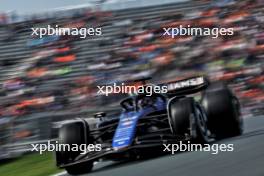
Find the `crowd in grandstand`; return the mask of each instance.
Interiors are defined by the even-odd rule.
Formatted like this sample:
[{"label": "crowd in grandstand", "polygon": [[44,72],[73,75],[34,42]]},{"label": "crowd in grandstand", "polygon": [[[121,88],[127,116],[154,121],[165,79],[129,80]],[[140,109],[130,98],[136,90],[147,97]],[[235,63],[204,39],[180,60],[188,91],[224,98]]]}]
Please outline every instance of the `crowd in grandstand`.
[{"label": "crowd in grandstand", "polygon": [[[205,74],[209,76],[211,80],[223,80],[229,83],[245,107],[246,113],[260,113],[264,106],[264,78],[263,74],[264,48],[264,14],[262,1],[227,1],[220,3],[212,3],[208,1],[191,3],[187,10],[177,10],[173,7],[165,7],[151,11],[151,8],[101,12],[88,9],[81,10],[70,17],[34,18],[23,22],[7,23],[6,15],[0,15],[0,67],[1,73],[0,86],[0,116],[4,117],[9,116],[19,117],[25,115],[42,112],[63,111],[80,111],[104,105],[111,105],[119,99],[122,95],[115,95],[108,97],[97,94],[97,85],[101,85],[124,82],[138,78],[151,76],[154,82],[163,82],[174,79],[179,79],[190,75]],[[209,36],[184,36],[172,38],[163,36],[163,27],[176,27],[180,25],[190,25],[194,27],[233,27],[235,32],[233,36],[213,38]],[[41,39],[31,35],[31,27],[44,27],[48,25],[58,25],[62,27],[102,27],[102,36],[90,36],[84,39],[77,36],[47,36]],[[200,3],[207,4],[201,8]]]}]

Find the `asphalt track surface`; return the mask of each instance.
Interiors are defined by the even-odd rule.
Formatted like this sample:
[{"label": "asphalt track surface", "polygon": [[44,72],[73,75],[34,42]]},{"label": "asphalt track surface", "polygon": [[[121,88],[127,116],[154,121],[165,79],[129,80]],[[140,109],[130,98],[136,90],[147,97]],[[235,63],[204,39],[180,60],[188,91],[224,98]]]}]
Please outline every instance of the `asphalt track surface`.
[{"label": "asphalt track surface", "polygon": [[[96,164],[92,172],[83,176],[264,176],[264,116],[260,116],[256,117],[252,117],[246,118],[244,122],[245,130],[243,135],[238,137],[232,138],[217,142],[219,143],[234,144],[234,152],[220,152],[216,155],[214,155],[209,152],[187,152],[164,156],[156,158],[131,162],[103,162]],[[66,176],[68,175],[62,172],[61,176]]]}]

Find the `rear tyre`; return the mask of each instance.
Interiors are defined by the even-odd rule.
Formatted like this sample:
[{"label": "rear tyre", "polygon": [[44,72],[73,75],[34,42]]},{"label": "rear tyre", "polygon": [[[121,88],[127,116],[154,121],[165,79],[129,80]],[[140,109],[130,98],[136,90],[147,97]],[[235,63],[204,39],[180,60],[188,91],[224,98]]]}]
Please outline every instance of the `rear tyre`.
[{"label": "rear tyre", "polygon": [[181,99],[177,100],[178,99],[172,99],[169,104],[169,122],[174,135],[182,136],[185,137],[186,135],[189,136],[192,141],[198,143],[207,143],[209,142],[208,133],[206,122],[206,115],[199,104],[194,99],[190,97],[189,97]]},{"label": "rear tyre", "polygon": [[202,104],[206,112],[208,120],[207,123],[209,129],[216,139],[221,139],[236,136],[242,134],[243,130],[242,124],[243,124],[242,118],[240,116],[240,108],[238,99],[234,96],[230,90],[223,84],[217,83],[218,84],[213,84],[207,91],[206,90],[202,99]]},{"label": "rear tyre", "polygon": [[193,98],[188,97],[188,98],[179,99],[175,98],[170,101],[169,104],[169,123],[171,128],[174,135],[184,136],[190,134],[191,118],[191,114],[195,113],[194,112],[194,102]]}]

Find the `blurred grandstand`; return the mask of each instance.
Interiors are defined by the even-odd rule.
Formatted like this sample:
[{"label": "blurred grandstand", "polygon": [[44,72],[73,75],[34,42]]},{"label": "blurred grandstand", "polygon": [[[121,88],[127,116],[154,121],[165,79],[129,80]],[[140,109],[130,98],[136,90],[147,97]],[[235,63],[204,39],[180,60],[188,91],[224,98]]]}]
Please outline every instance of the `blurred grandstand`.
[{"label": "blurred grandstand", "polygon": [[[17,153],[26,150],[20,144],[28,141],[45,140],[55,137],[51,130],[53,122],[59,121],[89,114],[102,108],[111,111],[115,108],[119,100],[124,95],[113,95],[108,97],[97,95],[97,85],[109,84],[116,82],[124,82],[129,79],[152,76],[154,82],[158,82],[185,77],[189,75],[206,74],[213,80],[223,80],[228,82],[240,99],[244,107],[243,113],[248,116],[263,114],[264,104],[264,77],[263,73],[264,49],[264,4],[260,1],[247,1],[194,1],[153,6],[135,7],[127,9],[105,10],[83,8],[60,12],[44,16],[33,16],[20,22],[15,22],[8,16],[4,14],[0,15],[0,136],[0,158],[9,157],[8,152]],[[235,36],[218,38],[186,36],[173,39],[162,37],[163,27],[175,27],[179,24],[204,27],[235,27]],[[31,35],[31,28],[52,25],[76,27],[102,27],[103,36],[92,36],[85,39],[69,36],[52,36],[46,37],[41,40]]]}]

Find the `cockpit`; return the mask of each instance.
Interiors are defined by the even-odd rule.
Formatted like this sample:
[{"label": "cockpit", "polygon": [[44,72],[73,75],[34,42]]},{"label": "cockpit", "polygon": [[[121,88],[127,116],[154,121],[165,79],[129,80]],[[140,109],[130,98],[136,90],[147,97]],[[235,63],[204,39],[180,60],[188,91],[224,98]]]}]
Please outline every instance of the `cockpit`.
[{"label": "cockpit", "polygon": [[128,98],[124,100],[120,103],[122,108],[126,111],[137,111],[141,109],[143,109],[149,107],[154,107],[154,108],[160,104],[164,104],[166,101],[166,97],[160,94],[156,94],[151,96],[143,95],[139,95],[131,97]]}]

